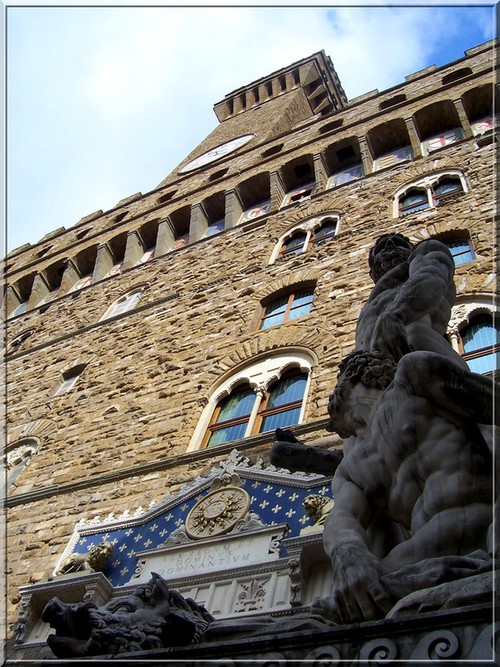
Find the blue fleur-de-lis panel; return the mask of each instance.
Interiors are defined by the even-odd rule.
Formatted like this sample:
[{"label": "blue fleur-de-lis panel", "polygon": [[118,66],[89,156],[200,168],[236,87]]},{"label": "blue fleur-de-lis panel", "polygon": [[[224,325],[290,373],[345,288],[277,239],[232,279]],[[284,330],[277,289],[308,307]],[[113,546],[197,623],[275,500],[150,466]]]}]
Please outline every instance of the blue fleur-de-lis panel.
[{"label": "blue fleur-de-lis panel", "polygon": [[[79,531],[80,537],[72,553],[87,553],[90,548],[104,540],[111,542],[114,546],[113,555],[102,570],[114,587],[128,584],[136,568],[137,560],[136,553],[152,550],[163,545],[172,532],[183,527],[190,511],[197,502],[211,491],[210,483],[200,486],[198,493],[180,494],[177,501],[171,499],[162,506],[158,505],[155,509],[146,513],[140,518],[128,519],[126,527],[122,522],[108,523],[100,530],[98,525]],[[288,524],[287,538],[299,536],[301,529],[313,523],[305,511],[302,502],[307,495],[313,494],[331,497],[330,483],[328,479],[318,476],[305,477],[298,482],[290,475],[285,475],[291,480],[277,481],[278,475],[274,474],[271,481],[261,479],[244,479],[244,473],[238,470],[242,488],[246,490],[251,499],[249,511],[256,514],[264,525]]]}]

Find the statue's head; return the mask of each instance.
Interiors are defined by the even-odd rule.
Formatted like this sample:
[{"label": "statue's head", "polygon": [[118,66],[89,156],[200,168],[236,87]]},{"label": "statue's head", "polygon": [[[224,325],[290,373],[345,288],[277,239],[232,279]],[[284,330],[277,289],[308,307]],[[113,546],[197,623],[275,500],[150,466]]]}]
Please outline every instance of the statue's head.
[{"label": "statue's head", "polygon": [[342,437],[347,437],[354,434],[345,428],[344,415],[349,399],[349,388],[361,383],[365,388],[383,391],[388,387],[394,377],[397,365],[393,358],[378,352],[359,350],[348,355],[339,365],[339,370],[336,387],[330,396],[328,407],[330,418],[327,430],[338,433]]},{"label": "statue's head", "polygon": [[390,270],[395,267],[406,261],[413,250],[414,246],[408,238],[400,234],[394,233],[389,233],[379,237],[369,253],[369,259],[370,275],[375,283]]}]

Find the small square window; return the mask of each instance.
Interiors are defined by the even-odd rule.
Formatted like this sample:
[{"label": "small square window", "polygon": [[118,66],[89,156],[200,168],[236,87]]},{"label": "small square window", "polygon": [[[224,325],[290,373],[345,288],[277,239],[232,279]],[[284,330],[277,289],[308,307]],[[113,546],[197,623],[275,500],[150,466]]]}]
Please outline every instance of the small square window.
[{"label": "small square window", "polygon": [[308,314],[312,307],[314,291],[312,288],[296,291],[286,294],[275,299],[267,305],[262,308],[258,329],[262,330],[302,316]]},{"label": "small square window", "polygon": [[462,240],[446,241],[446,245],[447,245],[453,257],[454,262],[456,266],[472,261],[474,257],[473,251],[470,242],[466,239]]},{"label": "small square window", "polygon": [[69,392],[74,387],[86,366],[81,364],[71,368],[63,373],[63,382],[57,389],[54,393],[54,397],[55,396],[61,395]]}]

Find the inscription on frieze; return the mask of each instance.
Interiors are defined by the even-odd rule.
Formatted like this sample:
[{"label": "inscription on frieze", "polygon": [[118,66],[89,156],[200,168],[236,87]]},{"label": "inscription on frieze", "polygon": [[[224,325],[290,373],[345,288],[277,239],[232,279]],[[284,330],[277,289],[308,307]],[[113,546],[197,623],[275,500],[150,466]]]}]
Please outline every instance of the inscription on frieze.
[{"label": "inscription on frieze", "polygon": [[133,582],[142,581],[147,581],[153,571],[166,578],[181,577],[241,567],[274,560],[280,557],[275,543],[285,535],[286,526],[273,526],[262,531],[244,536],[240,534],[214,540],[199,541],[189,544],[184,544],[180,546],[159,548],[149,552],[142,552],[137,554],[138,558],[137,567],[132,578]]}]

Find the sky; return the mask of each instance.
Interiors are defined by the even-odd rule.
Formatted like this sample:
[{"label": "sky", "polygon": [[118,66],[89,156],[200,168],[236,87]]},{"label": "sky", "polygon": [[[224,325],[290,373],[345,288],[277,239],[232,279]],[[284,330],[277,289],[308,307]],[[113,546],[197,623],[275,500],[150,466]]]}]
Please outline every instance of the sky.
[{"label": "sky", "polygon": [[414,6],[337,5],[297,6],[190,6],[25,6],[6,3],[6,224],[2,254],[27,243],[35,244],[46,234],[60,227],[70,228],[83,217],[99,209],[110,210],[124,197],[153,190],[218,124],[212,107],[229,92],[322,49],[330,56],[349,99],[377,88],[381,91],[403,82],[406,75],[433,64],[439,66],[464,56],[464,51],[495,37],[494,4],[481,4],[470,0],[466,4]]}]

